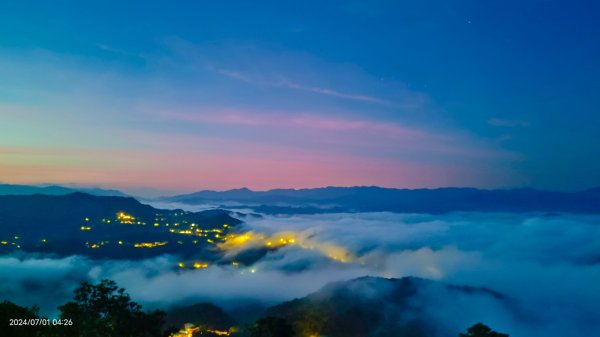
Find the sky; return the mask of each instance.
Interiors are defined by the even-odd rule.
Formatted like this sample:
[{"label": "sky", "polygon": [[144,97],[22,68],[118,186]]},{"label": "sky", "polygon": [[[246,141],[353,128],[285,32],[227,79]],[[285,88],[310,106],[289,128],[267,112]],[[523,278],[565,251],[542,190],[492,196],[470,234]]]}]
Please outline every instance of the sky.
[{"label": "sky", "polygon": [[488,188],[530,187],[570,191],[600,186],[600,42],[600,4],[594,1],[421,1],[173,1],[165,2],[143,1],[21,1],[0,3],[0,183],[78,185],[108,187],[145,195],[245,187],[256,189],[365,185],[407,188],[465,186]]}]

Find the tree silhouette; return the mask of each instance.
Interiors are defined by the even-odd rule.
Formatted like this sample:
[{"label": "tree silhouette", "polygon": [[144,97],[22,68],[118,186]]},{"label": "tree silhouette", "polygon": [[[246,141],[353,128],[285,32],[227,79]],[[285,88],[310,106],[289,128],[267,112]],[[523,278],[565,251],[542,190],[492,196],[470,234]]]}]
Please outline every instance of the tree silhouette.
[{"label": "tree silhouette", "polygon": [[509,335],[508,334],[500,333],[493,331],[492,329],[485,325],[481,323],[478,323],[474,325],[467,329],[467,333],[461,333],[460,332],[459,337],[509,337]]},{"label": "tree silhouette", "polygon": [[29,337],[44,336],[45,330],[47,330],[47,326],[33,325],[9,325],[11,319],[17,319],[15,318],[26,320],[39,318],[38,314],[39,308],[35,306],[30,308],[20,306],[7,300],[0,302],[0,321],[3,337]]},{"label": "tree silhouette", "polygon": [[119,288],[113,280],[102,280],[99,284],[95,285],[85,282],[77,289],[73,300],[59,307],[61,319],[69,319],[74,323],[70,326],[64,326],[60,331],[61,335],[67,337],[83,336],[94,337],[158,337],[163,335],[162,329],[164,318],[164,313],[160,311],[144,312],[139,304],[132,301],[123,288]]}]

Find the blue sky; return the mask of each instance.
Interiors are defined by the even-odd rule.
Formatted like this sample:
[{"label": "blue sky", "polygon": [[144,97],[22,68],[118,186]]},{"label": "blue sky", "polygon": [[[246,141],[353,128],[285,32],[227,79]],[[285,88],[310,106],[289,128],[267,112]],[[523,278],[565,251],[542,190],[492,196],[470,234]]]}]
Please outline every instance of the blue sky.
[{"label": "blue sky", "polygon": [[257,188],[372,184],[396,187],[475,186],[488,188],[530,186],[549,189],[576,190],[600,185],[600,113],[600,19],[600,6],[592,1],[439,1],[219,2],[213,1],[129,2],[21,1],[0,4],[0,165],[2,181],[21,183],[66,183],[107,186],[133,190],[148,188],[173,191],[247,186]]}]

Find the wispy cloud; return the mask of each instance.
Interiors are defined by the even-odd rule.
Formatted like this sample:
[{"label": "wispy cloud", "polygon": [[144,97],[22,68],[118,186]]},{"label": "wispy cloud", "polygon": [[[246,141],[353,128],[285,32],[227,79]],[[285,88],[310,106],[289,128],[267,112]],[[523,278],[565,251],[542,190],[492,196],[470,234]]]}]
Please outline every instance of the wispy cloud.
[{"label": "wispy cloud", "polygon": [[365,118],[360,119],[336,116],[325,113],[294,113],[286,111],[269,112],[240,109],[190,109],[183,108],[179,111],[161,110],[154,113],[157,117],[166,120],[192,122],[201,125],[217,125],[242,128],[248,132],[253,132],[257,139],[271,139],[268,137],[286,135],[285,141],[292,141],[295,134],[300,135],[297,144],[306,148],[310,144],[315,145],[307,135],[320,141],[321,150],[332,144],[340,145],[336,150],[342,153],[360,148],[370,149],[372,156],[383,151],[389,154],[413,153],[422,156],[429,156],[429,160],[435,160],[439,156],[450,156],[456,158],[476,158],[490,160],[504,159],[515,160],[520,158],[520,154],[495,148],[495,144],[468,134],[447,130],[426,129],[419,126]]},{"label": "wispy cloud", "polygon": [[334,89],[316,86],[310,86],[297,83],[288,79],[281,79],[277,81],[266,81],[253,78],[240,72],[222,69],[218,69],[217,72],[230,78],[240,80],[245,82],[259,85],[277,87],[303,91],[307,92],[350,100],[390,106],[394,106],[394,103],[380,98],[366,95],[346,93]]},{"label": "wispy cloud", "polygon": [[237,109],[202,109],[204,110],[193,112],[165,111],[158,111],[156,115],[166,118],[176,119],[193,122],[232,125],[274,127],[294,127],[310,129],[319,129],[337,131],[371,131],[382,132],[392,134],[399,134],[413,137],[424,136],[426,133],[415,128],[404,127],[395,123],[389,123],[363,119],[353,119],[306,113],[274,112],[269,113]]},{"label": "wispy cloud", "polygon": [[198,45],[176,38],[170,38],[165,43],[186,62],[227,78],[260,87],[287,89],[298,92],[311,93],[319,96],[333,98],[348,102],[369,104],[383,108],[414,112],[419,111],[423,113],[429,109],[429,99],[426,94],[412,89],[402,82],[371,75],[363,69],[353,64],[331,63],[305,53],[291,51],[277,52],[255,45],[242,44],[210,45]]}]

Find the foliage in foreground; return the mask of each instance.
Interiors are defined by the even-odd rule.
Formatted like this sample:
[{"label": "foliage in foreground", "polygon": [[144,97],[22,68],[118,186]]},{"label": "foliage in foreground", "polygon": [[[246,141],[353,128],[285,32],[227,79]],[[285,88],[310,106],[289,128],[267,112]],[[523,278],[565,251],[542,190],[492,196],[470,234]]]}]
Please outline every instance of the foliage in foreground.
[{"label": "foliage in foreground", "polygon": [[[22,307],[8,301],[0,302],[0,320],[3,325],[0,329],[2,337],[159,337],[168,336],[172,330],[165,330],[165,313],[161,311],[143,312],[141,305],[133,301],[123,288],[119,288],[113,280],[103,280],[98,284],[83,283],[76,291],[73,300],[59,307],[61,320],[74,322],[71,324],[34,326],[30,325],[12,326],[8,324],[10,319],[18,318],[23,319],[34,319],[39,318],[39,307]],[[253,337],[303,337],[305,333],[301,326],[296,326],[283,317],[267,316],[258,320],[241,335]],[[508,337],[508,334],[496,332],[482,323],[478,323],[468,328],[466,333],[460,333],[458,337]]]},{"label": "foliage in foreground", "polygon": [[12,337],[29,337],[44,336],[43,333],[45,329],[44,327],[36,326],[19,326],[9,325],[11,319],[34,319],[39,318],[38,314],[39,308],[35,307],[27,308],[29,307],[22,307],[8,301],[2,301],[0,304],[0,320],[2,325],[0,328],[3,336]]},{"label": "foliage in foreground", "polygon": [[[113,280],[102,280],[99,284],[95,285],[84,283],[76,290],[73,300],[59,307],[61,325],[33,325],[10,326],[9,319],[13,318],[32,319],[39,318],[37,307],[29,308],[21,307],[13,303],[6,301],[0,303],[0,316],[3,325],[1,330],[4,337],[109,337],[161,337],[167,334],[163,331],[164,315],[162,311],[145,312],[140,305],[132,300],[123,288],[119,288]],[[70,326],[67,322],[73,322]]]},{"label": "foliage in foreground", "polygon": [[492,329],[485,325],[481,323],[478,323],[467,329],[467,333],[461,333],[460,332],[459,337],[509,337],[509,335],[508,334],[500,333],[493,331]]},{"label": "foliage in foreground", "polygon": [[71,326],[65,327],[65,336],[115,337],[160,337],[164,320],[164,313],[160,311],[144,312],[139,304],[132,301],[123,288],[119,288],[113,280],[103,280],[97,285],[92,285],[88,283],[83,283],[80,288],[76,289],[74,300],[59,307],[61,319],[70,319],[75,323]]}]

